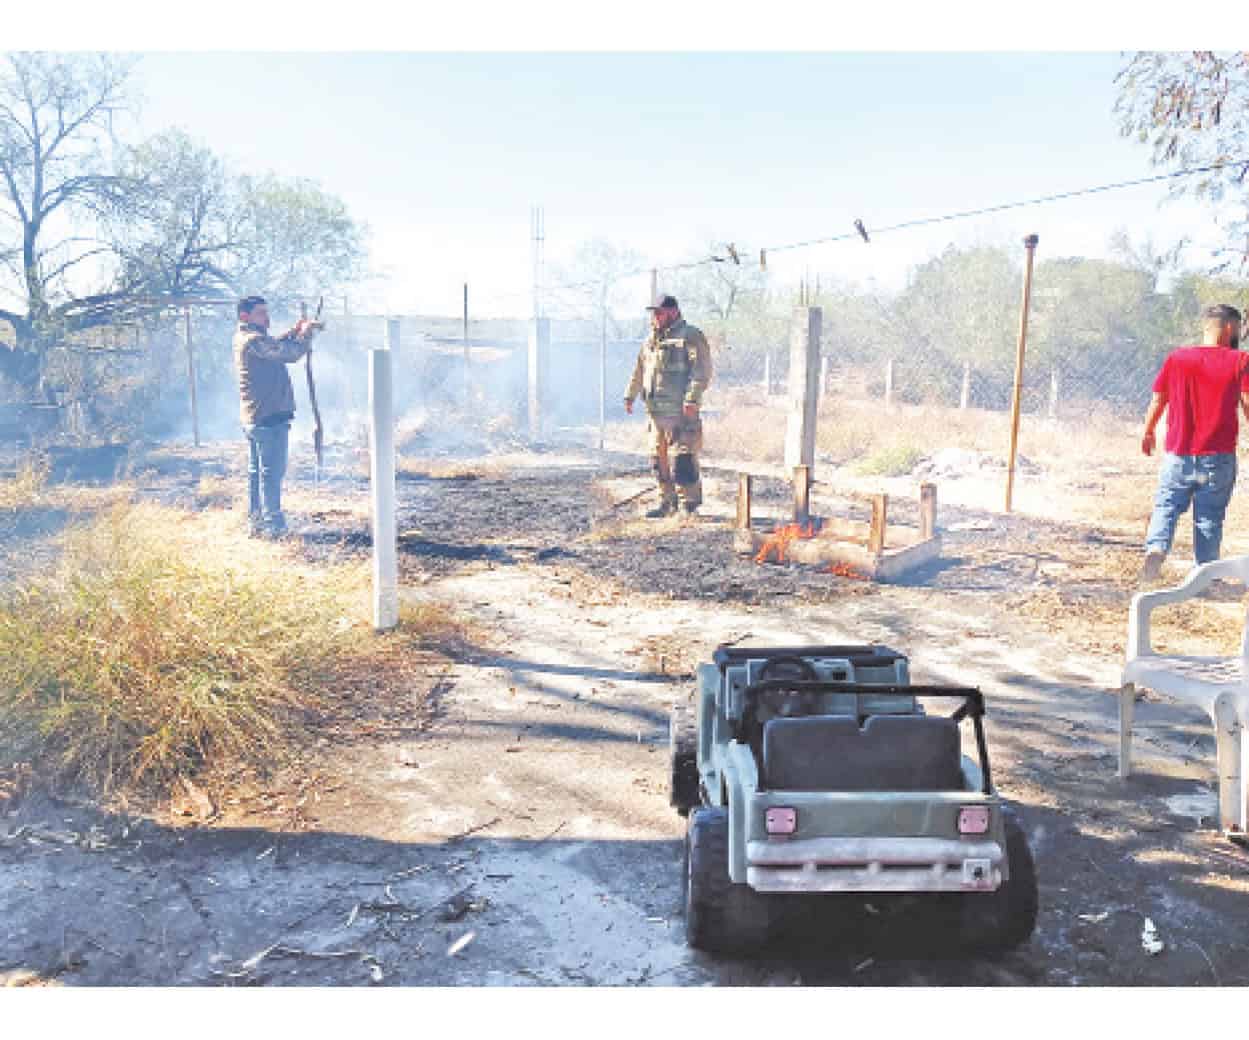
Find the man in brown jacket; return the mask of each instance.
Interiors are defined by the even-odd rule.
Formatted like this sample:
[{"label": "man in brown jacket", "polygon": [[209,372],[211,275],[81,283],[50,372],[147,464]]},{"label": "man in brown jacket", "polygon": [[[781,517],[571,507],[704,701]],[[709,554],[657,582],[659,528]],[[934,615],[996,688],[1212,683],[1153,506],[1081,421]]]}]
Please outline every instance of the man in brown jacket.
[{"label": "man in brown jacket", "polygon": [[650,307],[652,331],[641,347],[624,398],[626,412],[632,414],[635,397],[641,396],[648,414],[651,459],[661,496],[660,504],[645,515],[650,518],[664,517],[676,511],[679,501],[687,513],[694,514],[701,503],[702,492],[698,458],[704,441],[699,407],[713,374],[710,352],[704,333],[683,319],[676,298],[662,293]]},{"label": "man in brown jacket", "polygon": [[281,508],[281,485],[287,467],[289,432],[295,409],[293,389],[286,366],[299,360],[310,350],[312,337],[322,325],[304,318],[279,338],[268,336],[270,321],[266,302],[261,296],[249,296],[240,300],[237,309],[239,324],[233,339],[234,364],[239,385],[242,423],[249,443],[249,518],[252,536],[280,537],[287,528]]}]

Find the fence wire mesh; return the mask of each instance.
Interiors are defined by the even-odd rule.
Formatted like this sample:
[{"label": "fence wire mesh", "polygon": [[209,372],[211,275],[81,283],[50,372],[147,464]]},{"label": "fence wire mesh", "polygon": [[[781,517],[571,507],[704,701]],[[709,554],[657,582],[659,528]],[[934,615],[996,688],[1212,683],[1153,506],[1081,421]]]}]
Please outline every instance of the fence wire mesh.
[{"label": "fence wire mesh", "polygon": [[[819,306],[822,318],[817,471],[851,487],[900,477],[983,482],[982,505],[998,507],[1006,457],[1022,292],[1022,250],[983,246],[948,250],[913,269],[903,289],[888,293],[820,277],[789,286],[757,263],[703,263],[655,272],[656,286],[679,297],[685,318],[707,332],[716,374],[704,410],[707,458],[781,466],[790,378],[790,328],[797,306]],[[1199,339],[1201,308],[1212,303],[1249,304],[1244,283],[1167,270],[1159,257],[1128,255],[1119,260],[1039,259],[1035,266],[1022,389],[1020,507],[1060,512],[1090,473],[1141,481],[1153,461],[1140,459],[1136,440],[1155,374],[1169,349]],[[185,313],[172,311],[141,326],[101,330],[53,348],[45,360],[38,409],[5,413],[3,436],[56,437],[85,441],[173,438],[230,439],[240,435],[230,342],[235,322],[230,307],[197,307],[191,312],[189,353]],[[529,422],[532,319],[494,317],[401,315],[396,387],[401,449],[481,453],[531,440]],[[543,286],[539,303],[550,333],[540,437],[644,452],[644,421],[623,411],[624,390],[647,327],[650,270],[607,275],[573,267]],[[385,341],[386,316],[354,313],[342,299],[328,304],[313,360],[329,444],[363,444],[367,417],[367,352]],[[302,377],[296,373],[297,437],[310,422]],[[1123,515],[1141,523],[1149,502],[1134,486]],[[188,379],[193,365],[198,415],[192,416]],[[278,330],[297,317],[290,311],[273,316]],[[516,314],[530,310],[524,298],[510,301]]]}]

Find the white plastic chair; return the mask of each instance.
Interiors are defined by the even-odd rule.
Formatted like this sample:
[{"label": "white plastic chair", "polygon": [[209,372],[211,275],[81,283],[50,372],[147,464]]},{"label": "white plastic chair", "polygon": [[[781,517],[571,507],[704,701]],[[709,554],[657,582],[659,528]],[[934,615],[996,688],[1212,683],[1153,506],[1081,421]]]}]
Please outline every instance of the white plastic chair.
[{"label": "white plastic chair", "polygon": [[1131,738],[1136,686],[1143,687],[1172,698],[1201,707],[1209,714],[1215,729],[1220,828],[1225,832],[1249,832],[1249,739],[1241,739],[1249,723],[1249,623],[1242,632],[1241,652],[1239,657],[1201,657],[1155,654],[1150,641],[1150,613],[1158,607],[1195,598],[1217,579],[1235,579],[1249,586],[1249,556],[1211,562],[1195,568],[1178,587],[1136,594],[1132,600],[1129,619],[1128,646],[1120,696],[1120,737],[1119,776],[1124,779],[1130,774]]}]

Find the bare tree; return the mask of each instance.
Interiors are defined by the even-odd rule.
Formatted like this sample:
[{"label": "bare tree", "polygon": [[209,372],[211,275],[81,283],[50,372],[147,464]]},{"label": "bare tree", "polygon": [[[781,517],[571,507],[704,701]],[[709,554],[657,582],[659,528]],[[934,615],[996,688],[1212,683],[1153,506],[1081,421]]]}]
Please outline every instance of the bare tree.
[{"label": "bare tree", "polygon": [[263,173],[233,174],[206,148],[179,131],[166,132],[136,147],[125,147],[114,134],[115,122],[129,107],[128,84],[135,61],[114,56],[10,54],[0,64],[0,330],[7,323],[14,333],[11,345],[0,339],[0,374],[32,390],[39,382],[42,362],[52,346],[86,329],[143,319],[172,302],[192,296],[261,292],[280,303],[339,288],[362,275],[365,230],[353,221],[343,203],[307,180],[284,181]]},{"label": "bare tree", "polygon": [[631,330],[640,325],[643,317],[643,287],[638,274],[645,274],[641,255],[627,247],[619,247],[601,238],[581,242],[569,263],[555,268],[551,293],[559,310],[594,318],[605,329],[611,327],[613,335],[621,335],[621,323],[616,316],[624,309],[631,314],[625,325]]},{"label": "bare tree", "polygon": [[742,309],[763,300],[766,294],[767,276],[758,264],[733,247],[714,242],[706,255],[675,271],[666,280],[681,299],[683,309],[698,314],[700,322],[718,329],[729,327]]},{"label": "bare tree", "polygon": [[100,219],[123,205],[127,194],[124,182],[112,169],[114,120],[128,107],[127,84],[134,60],[105,55],[56,55],[17,53],[7,55],[0,77],[0,261],[4,266],[1,288],[12,303],[0,309],[0,318],[13,328],[16,349],[0,351],[0,371],[28,383],[37,371],[40,342],[61,331],[88,327],[100,321],[119,290],[83,294],[75,290],[98,264],[107,264],[112,249],[94,233]]}]

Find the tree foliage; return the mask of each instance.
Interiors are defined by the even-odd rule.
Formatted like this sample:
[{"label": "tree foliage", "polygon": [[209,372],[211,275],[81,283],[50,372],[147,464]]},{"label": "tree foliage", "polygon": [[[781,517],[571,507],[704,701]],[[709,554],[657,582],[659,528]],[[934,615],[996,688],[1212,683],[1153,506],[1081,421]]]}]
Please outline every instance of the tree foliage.
[{"label": "tree foliage", "polygon": [[1219,269],[1225,269],[1235,262],[1242,265],[1249,254],[1249,185],[1245,184],[1249,169],[1249,54],[1242,52],[1223,54],[1210,51],[1183,52],[1139,52],[1129,57],[1116,79],[1121,90],[1115,106],[1123,134],[1149,146],[1155,166],[1180,169],[1222,164],[1220,169],[1192,177],[1177,178],[1171,187],[1174,196],[1189,194],[1211,203],[1222,217],[1228,240]]}]

